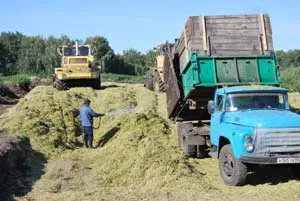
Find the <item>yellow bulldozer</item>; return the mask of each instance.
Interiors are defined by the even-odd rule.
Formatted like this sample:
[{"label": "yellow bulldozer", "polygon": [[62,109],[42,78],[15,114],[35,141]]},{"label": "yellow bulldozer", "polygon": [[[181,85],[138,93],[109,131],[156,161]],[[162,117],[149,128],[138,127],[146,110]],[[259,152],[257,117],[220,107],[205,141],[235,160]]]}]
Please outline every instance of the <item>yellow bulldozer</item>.
[{"label": "yellow bulldozer", "polygon": [[164,92],[165,90],[164,80],[163,71],[165,59],[166,48],[173,48],[173,44],[171,44],[167,43],[169,47],[166,47],[166,44],[160,44],[155,48],[156,54],[156,66],[154,67],[149,67],[146,73],[146,78],[144,84],[144,86],[150,90],[158,92]]},{"label": "yellow bulldozer", "polygon": [[90,86],[96,89],[101,89],[100,68],[93,65],[94,58],[92,54],[92,50],[90,45],[79,45],[77,40],[74,45],[70,46],[63,45],[57,49],[57,53],[62,57],[61,62],[61,67],[55,68],[55,72],[53,75],[53,86],[59,90],[65,90],[75,86]]}]

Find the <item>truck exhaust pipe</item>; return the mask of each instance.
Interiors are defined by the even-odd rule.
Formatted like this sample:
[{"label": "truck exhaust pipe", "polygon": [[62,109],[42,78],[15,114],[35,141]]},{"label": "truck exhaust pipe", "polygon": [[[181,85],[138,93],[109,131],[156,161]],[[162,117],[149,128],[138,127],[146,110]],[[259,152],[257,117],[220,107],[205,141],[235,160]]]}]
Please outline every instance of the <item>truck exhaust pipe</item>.
[{"label": "truck exhaust pipe", "polygon": [[79,52],[78,41],[76,39],[75,44],[76,52],[76,56],[79,56]]}]

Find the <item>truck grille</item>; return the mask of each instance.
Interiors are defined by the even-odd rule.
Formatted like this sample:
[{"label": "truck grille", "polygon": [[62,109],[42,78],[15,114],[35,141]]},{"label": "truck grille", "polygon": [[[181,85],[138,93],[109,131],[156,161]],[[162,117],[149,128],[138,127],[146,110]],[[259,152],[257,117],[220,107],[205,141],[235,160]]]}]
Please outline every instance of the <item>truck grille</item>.
[{"label": "truck grille", "polygon": [[255,153],[291,153],[300,152],[300,128],[289,128],[285,129],[258,129],[256,130],[255,141]]},{"label": "truck grille", "polygon": [[72,64],[86,64],[87,63],[87,59],[85,58],[73,58],[69,60],[69,63]]}]

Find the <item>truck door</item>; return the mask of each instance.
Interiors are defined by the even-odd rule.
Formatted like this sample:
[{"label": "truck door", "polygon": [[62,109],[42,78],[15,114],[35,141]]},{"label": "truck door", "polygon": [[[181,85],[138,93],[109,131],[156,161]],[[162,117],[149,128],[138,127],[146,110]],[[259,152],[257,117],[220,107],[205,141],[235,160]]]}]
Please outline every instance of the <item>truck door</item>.
[{"label": "truck door", "polygon": [[224,104],[224,95],[217,94],[215,98],[215,107],[214,105],[215,110],[214,111],[211,115],[211,120],[210,135],[212,144],[217,146],[219,142],[219,137],[221,133],[221,120],[223,112]]}]

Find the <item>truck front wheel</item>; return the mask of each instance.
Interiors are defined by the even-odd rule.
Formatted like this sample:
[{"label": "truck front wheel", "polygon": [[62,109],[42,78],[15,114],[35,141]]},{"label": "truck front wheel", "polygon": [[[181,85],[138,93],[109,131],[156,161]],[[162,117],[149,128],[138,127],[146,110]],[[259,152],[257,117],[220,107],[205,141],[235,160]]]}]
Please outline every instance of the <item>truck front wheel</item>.
[{"label": "truck front wheel", "polygon": [[152,91],[154,90],[154,81],[152,76],[150,72],[147,72],[146,77],[145,83],[144,86],[148,89]]},{"label": "truck front wheel", "polygon": [[244,184],[246,179],[247,173],[247,165],[238,160],[235,159],[232,152],[231,146],[232,145],[228,144],[222,147],[220,152],[219,159],[219,166],[221,175],[225,183],[231,186],[239,186]]},{"label": "truck front wheel", "polygon": [[53,85],[56,89],[61,90],[66,90],[70,87],[69,86],[65,81],[60,80],[56,78],[54,84]]}]

